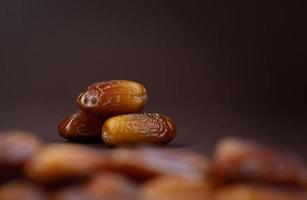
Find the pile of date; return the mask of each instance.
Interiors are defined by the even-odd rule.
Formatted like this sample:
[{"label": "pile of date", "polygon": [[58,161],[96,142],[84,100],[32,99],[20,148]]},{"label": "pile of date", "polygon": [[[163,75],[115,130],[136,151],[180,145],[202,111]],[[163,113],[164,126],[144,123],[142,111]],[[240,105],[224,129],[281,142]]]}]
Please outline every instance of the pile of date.
[{"label": "pile of date", "polygon": [[[45,144],[36,134],[19,130],[8,130],[0,133],[0,200],[307,200],[307,167],[304,160],[296,155],[251,141],[238,138],[224,138],[219,141],[210,157],[198,152],[185,148],[162,146],[172,141],[176,135],[176,128],[174,123],[170,118],[158,113],[140,113],[148,99],[147,91],[142,84],[131,81],[119,80],[96,83],[90,86],[78,96],[77,103],[80,109],[77,113],[64,119],[58,126],[59,135],[74,143],[51,143]],[[99,148],[87,144],[92,141],[102,143],[113,148]]]}]

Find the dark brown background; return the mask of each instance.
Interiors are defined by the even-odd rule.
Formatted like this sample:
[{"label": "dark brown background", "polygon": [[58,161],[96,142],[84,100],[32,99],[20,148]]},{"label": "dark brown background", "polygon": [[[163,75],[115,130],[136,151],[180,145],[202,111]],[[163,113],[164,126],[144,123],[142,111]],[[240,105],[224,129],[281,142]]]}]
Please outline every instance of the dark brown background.
[{"label": "dark brown background", "polygon": [[150,101],[146,111],[160,112],[170,116],[177,122],[179,133],[173,145],[186,146],[207,152],[211,150],[218,138],[227,135],[236,135],[254,138],[288,148],[307,156],[306,95],[307,52],[306,25],[306,0],[286,2],[279,1],[218,1],[214,0],[200,1],[132,1],[98,0],[88,1],[74,0],[70,1],[40,0],[0,0],[0,88],[1,92],[0,107],[0,129],[15,128],[31,130],[43,136],[48,142],[63,141],[56,133],[57,124],[66,115],[76,110],[75,98],[81,90],[93,82],[112,79],[130,79],[145,83],[150,93]]}]

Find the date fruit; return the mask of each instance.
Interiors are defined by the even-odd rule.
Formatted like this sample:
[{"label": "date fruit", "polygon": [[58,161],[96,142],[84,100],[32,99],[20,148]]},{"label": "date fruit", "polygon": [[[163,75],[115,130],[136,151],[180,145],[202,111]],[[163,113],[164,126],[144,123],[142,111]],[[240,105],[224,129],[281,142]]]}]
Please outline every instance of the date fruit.
[{"label": "date fruit", "polygon": [[102,116],[111,116],[119,114],[134,113],[139,112],[145,105],[148,99],[147,92],[145,88],[142,84],[132,81],[124,80],[111,80],[113,81],[108,81],[91,84],[87,89],[87,90],[80,94],[77,100],[78,105],[80,109],[90,113],[98,114]]},{"label": "date fruit", "polygon": [[87,177],[98,171],[109,167],[112,162],[110,157],[108,153],[102,150],[95,149],[80,145],[72,144],[50,144],[45,146],[42,150],[26,163],[25,168],[25,173],[27,177],[34,181],[38,182],[47,183],[60,180],[65,180],[71,178],[80,178]]},{"label": "date fruit", "polygon": [[97,115],[88,113],[81,111],[77,112],[77,113],[66,118],[59,124],[58,129],[59,135],[69,140],[86,142],[89,141],[100,141],[101,139],[101,129],[105,119]]},{"label": "date fruit", "polygon": [[0,169],[15,168],[19,168],[29,159],[38,152],[42,145],[40,140],[33,134],[29,132],[17,130],[9,130],[0,134]]},{"label": "date fruit", "polygon": [[111,118],[106,121],[103,127],[102,132],[102,137],[104,141],[107,145],[120,145],[147,144],[167,144],[175,138],[176,134],[176,129],[175,125],[170,118],[156,113],[143,113],[141,114],[129,114],[116,116]]},{"label": "date fruit", "polygon": [[104,172],[106,173],[101,173],[96,175],[91,179],[87,185],[87,190],[92,194],[96,194],[97,199],[101,199],[120,200],[124,199],[129,200],[135,200],[136,198],[136,194],[137,188],[136,184],[124,176],[119,174],[112,173],[108,173]]},{"label": "date fruit", "polygon": [[239,184],[234,184],[222,187],[216,191],[214,197],[211,199],[218,200],[306,200],[307,198],[307,192],[302,189],[297,188],[281,187],[276,187],[268,185],[243,184]]},{"label": "date fruit", "polygon": [[246,180],[250,180],[284,184],[302,185],[306,185],[307,181],[307,169],[303,161],[299,157],[289,154],[277,151],[264,146],[238,139],[230,138],[221,141],[217,146],[215,151],[212,172],[219,177],[221,177],[227,181]]},{"label": "date fruit", "polygon": [[70,186],[65,188],[59,189],[61,190],[55,192],[53,196],[53,200],[98,200],[102,199],[111,200],[136,200],[136,185],[128,179],[120,174],[106,173],[100,173],[91,178],[88,182],[82,185],[76,186]]},{"label": "date fruit", "polygon": [[118,171],[125,174],[140,180],[145,180],[152,177],[157,176],[162,176],[166,175],[179,176],[189,179],[197,180],[202,179],[206,177],[209,166],[209,161],[206,157],[199,153],[184,149],[164,149],[144,147],[143,148],[131,149],[124,148],[122,149],[115,149],[112,153],[112,157],[115,164],[118,168]]},{"label": "date fruit", "polygon": [[14,180],[16,181],[11,181],[4,184],[0,186],[0,199],[3,200],[45,200],[48,198],[47,197],[43,189],[36,185],[32,183],[26,181],[20,180]]},{"label": "date fruit", "polygon": [[67,186],[56,191],[52,194],[51,200],[99,200],[94,198],[95,194],[91,194],[82,186],[78,185],[75,185],[71,186]]},{"label": "date fruit", "polygon": [[205,180],[192,180],[179,177],[165,176],[161,176],[163,177],[158,177],[151,180],[143,185],[140,190],[139,195],[139,200],[201,200],[212,199],[210,197],[212,188],[211,183]]}]

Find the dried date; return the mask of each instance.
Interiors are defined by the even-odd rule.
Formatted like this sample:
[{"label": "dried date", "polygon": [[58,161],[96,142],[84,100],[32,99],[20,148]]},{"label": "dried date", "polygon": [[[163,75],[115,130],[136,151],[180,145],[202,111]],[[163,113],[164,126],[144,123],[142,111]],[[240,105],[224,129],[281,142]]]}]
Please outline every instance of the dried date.
[{"label": "dried date", "polygon": [[86,91],[82,92],[77,98],[77,102],[80,109],[90,113],[98,114],[104,116],[111,116],[119,114],[133,113],[138,112],[144,107],[148,99],[147,91],[143,85],[139,83],[133,81],[123,80],[111,80],[113,81],[108,81],[96,83],[89,86]]},{"label": "dried date", "polygon": [[176,127],[173,121],[167,117],[156,113],[144,113],[140,114],[129,114],[116,116],[111,118],[106,121],[103,127],[102,132],[102,137],[105,143],[109,145],[122,145],[145,144],[164,144],[168,143],[174,139],[176,135]]}]

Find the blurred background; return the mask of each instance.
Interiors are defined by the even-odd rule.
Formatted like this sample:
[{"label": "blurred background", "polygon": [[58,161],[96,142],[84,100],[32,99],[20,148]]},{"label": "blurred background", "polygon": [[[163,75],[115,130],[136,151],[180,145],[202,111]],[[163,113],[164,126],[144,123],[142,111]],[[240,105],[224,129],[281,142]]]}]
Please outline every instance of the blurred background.
[{"label": "blurred background", "polygon": [[306,93],[307,81],[307,44],[306,1],[234,1],[137,1],[95,0],[91,1],[71,0],[56,1],[52,0],[0,0],[0,129],[18,128],[33,131],[42,136],[47,143],[65,141],[57,135],[56,127],[63,118],[77,110],[76,98],[80,92],[93,82],[114,79],[131,79],[145,84],[150,94],[150,101],[145,111],[159,112],[169,116],[176,121],[178,128],[178,135],[172,146],[184,146],[209,153],[218,139],[227,136],[239,136],[252,138],[289,149],[307,156],[307,97]]}]

